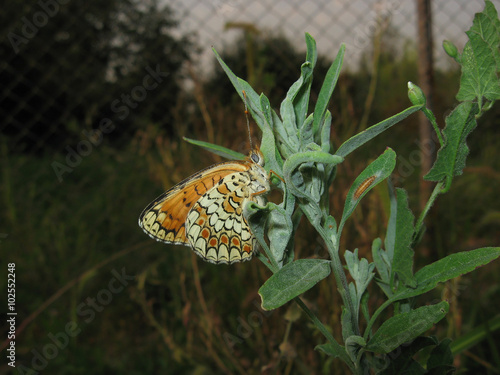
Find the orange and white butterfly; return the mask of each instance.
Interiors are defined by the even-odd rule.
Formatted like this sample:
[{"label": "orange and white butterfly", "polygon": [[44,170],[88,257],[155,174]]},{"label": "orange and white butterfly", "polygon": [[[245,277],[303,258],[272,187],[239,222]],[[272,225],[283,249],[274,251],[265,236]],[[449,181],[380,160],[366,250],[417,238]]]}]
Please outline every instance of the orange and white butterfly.
[{"label": "orange and white butterfly", "polygon": [[186,245],[191,247],[197,255],[210,262],[229,264],[249,260],[256,251],[257,243],[243,214],[244,207],[250,200],[264,206],[266,200],[261,196],[270,190],[269,176],[264,169],[264,159],[260,150],[253,150],[245,160],[225,162],[208,167],[179,183],[164,193],[146,207],[139,218],[139,226],[151,237],[161,242]]}]

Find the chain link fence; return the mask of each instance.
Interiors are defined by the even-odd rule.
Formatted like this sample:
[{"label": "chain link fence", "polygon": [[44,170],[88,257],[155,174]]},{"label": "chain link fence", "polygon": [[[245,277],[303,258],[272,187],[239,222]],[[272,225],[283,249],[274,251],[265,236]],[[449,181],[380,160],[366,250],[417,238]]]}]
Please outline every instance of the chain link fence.
[{"label": "chain link fence", "polygon": [[[182,14],[181,30],[197,32],[197,37],[206,61],[210,59],[211,52],[209,47],[213,45],[219,48],[234,41],[238,34],[238,30],[225,30],[226,23],[243,24],[252,24],[263,33],[284,35],[288,39],[299,49],[304,49],[304,32],[308,32],[316,39],[319,52],[330,58],[334,57],[341,43],[346,43],[347,49],[346,61],[350,67],[357,63],[361,54],[370,50],[373,37],[382,19],[388,20],[398,36],[397,40],[400,47],[408,40],[416,40],[417,34],[416,3],[412,1],[392,0],[366,0],[344,1],[339,0],[285,1],[266,1],[220,0],[205,2],[191,1],[173,1],[173,8],[178,14]],[[432,2],[435,61],[438,66],[450,67],[450,59],[446,56],[441,47],[442,40],[447,39],[462,48],[466,40],[465,31],[470,27],[474,14],[482,10],[485,3],[481,0],[460,2],[444,0]]]},{"label": "chain link fence", "polygon": [[[371,0],[343,1],[273,1],[213,0],[204,2],[192,0],[157,2],[110,2],[106,3],[53,0],[44,0],[30,4],[11,3],[2,8],[3,19],[0,74],[2,85],[0,96],[1,133],[11,150],[39,152],[47,148],[61,153],[68,142],[77,141],[82,130],[99,129],[99,121],[110,116],[124,120],[115,136],[130,136],[145,123],[153,121],[171,127],[177,93],[191,86],[184,81],[180,87],[176,79],[182,72],[181,67],[190,52],[193,66],[206,76],[215,69],[211,45],[221,51],[237,42],[242,33],[251,25],[254,31],[264,35],[281,35],[300,51],[304,49],[304,31],[316,38],[319,53],[332,60],[343,41],[347,46],[345,69],[356,69],[363,54],[370,53],[373,38],[382,20],[388,22],[394,35],[390,40],[396,50],[410,52],[415,48],[416,32],[416,7],[414,2],[398,0],[375,1]],[[482,0],[464,2],[441,1],[433,3],[433,21],[435,60],[436,66],[448,68],[453,64],[441,49],[441,40],[448,39],[462,47],[474,14],[483,8]],[[285,69],[293,69],[296,76],[298,67],[289,67],[281,61],[274,61]],[[156,81],[148,82],[147,74],[156,70]],[[141,108],[135,109],[136,102],[141,102]],[[200,53],[194,53],[193,45]]]}]

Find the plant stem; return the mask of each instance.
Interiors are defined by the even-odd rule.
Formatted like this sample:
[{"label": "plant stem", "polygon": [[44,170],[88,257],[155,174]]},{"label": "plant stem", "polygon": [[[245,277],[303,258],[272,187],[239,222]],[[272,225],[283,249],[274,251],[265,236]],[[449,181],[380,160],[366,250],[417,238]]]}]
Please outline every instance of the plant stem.
[{"label": "plant stem", "polygon": [[[347,279],[339,256],[338,237],[336,241],[332,241],[324,229],[324,228],[319,225],[313,225],[325,242],[332,262],[332,268],[339,292],[341,295],[344,302],[350,313],[352,329],[356,335],[360,335],[358,322],[356,318],[358,315],[356,311],[354,311],[354,307],[349,290]],[[322,221],[325,222],[326,218]]]},{"label": "plant stem", "polygon": [[376,310],[368,323],[363,337],[365,341],[368,341],[368,338],[370,334],[371,328],[377,318],[383,310],[393,303],[394,302],[390,299],[386,301]]},{"label": "plant stem", "polygon": [[444,144],[444,143],[441,132],[434,115],[432,111],[427,108],[423,107],[425,108],[422,108],[422,111],[432,125],[435,132],[438,138],[441,148]]},{"label": "plant stem", "polygon": [[335,348],[335,352],[340,354],[339,355],[342,359],[351,369],[354,373],[354,365],[343,347],[337,342],[333,336],[316,316],[298,296],[294,300],[298,305],[306,314],[310,318],[313,323],[320,331],[325,337],[331,345]]},{"label": "plant stem", "polygon": [[429,199],[419,217],[416,223],[414,233],[416,237],[419,234],[423,224],[423,222],[426,216],[433,204],[437,197],[441,192],[444,186],[444,182],[441,182],[437,183]]}]

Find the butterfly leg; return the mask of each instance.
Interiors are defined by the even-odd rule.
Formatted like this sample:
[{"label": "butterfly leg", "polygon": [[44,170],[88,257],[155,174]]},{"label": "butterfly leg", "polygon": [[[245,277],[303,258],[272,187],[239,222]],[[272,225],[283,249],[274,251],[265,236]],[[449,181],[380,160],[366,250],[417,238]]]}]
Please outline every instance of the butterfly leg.
[{"label": "butterfly leg", "polygon": [[285,183],[285,182],[283,178],[277,173],[273,170],[271,169],[269,173],[268,178],[270,180],[272,175],[274,175],[283,182],[284,185]]}]

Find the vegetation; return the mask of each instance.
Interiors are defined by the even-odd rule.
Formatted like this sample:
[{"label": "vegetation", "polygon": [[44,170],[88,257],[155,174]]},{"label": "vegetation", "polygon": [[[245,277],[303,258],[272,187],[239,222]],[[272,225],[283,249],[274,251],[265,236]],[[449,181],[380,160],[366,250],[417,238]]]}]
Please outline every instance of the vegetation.
[{"label": "vegetation", "polygon": [[[153,120],[134,122],[137,131],[120,139],[119,147],[104,133],[102,142],[59,182],[52,166],[54,161],[65,163],[67,143],[76,149],[82,128],[97,129],[98,123],[88,124],[81,113],[75,116],[74,140],[68,143],[51,138],[46,148],[39,149],[39,155],[12,150],[12,140],[21,139],[2,130],[0,193],[4,208],[0,214],[0,240],[5,262],[16,262],[18,327],[16,341],[18,368],[13,373],[101,374],[116,373],[140,374],[149,373],[234,373],[249,374],[272,373],[347,373],[349,366],[313,347],[326,342],[321,333],[294,303],[269,311],[262,310],[258,289],[273,273],[257,261],[227,267],[202,262],[185,247],[159,245],[146,237],[136,224],[138,215],[152,197],[194,172],[219,159],[171,136],[172,129]],[[426,233],[415,252],[414,270],[453,253],[497,245],[500,208],[496,127],[500,110],[498,103],[482,116],[477,127],[467,140],[470,150],[463,176],[454,176],[450,190],[438,199],[425,219]],[[413,300],[412,308],[447,300],[450,312],[429,333],[442,342],[446,336],[457,340],[450,347],[456,355],[454,365],[469,372],[493,373],[497,367],[498,313],[494,300],[498,300],[498,275],[494,264],[450,281]],[[413,195],[417,189],[418,167],[410,156],[418,148],[413,117],[409,118],[348,156],[338,167],[335,180],[329,189],[329,210],[338,220],[351,185],[357,190],[356,178],[389,145],[398,154],[393,183],[408,190],[409,208],[417,212]],[[199,139],[207,139],[244,153],[249,151],[242,104],[222,98],[205,86],[200,92],[215,130],[211,139],[205,122],[200,121],[202,109],[191,112],[179,105],[170,112],[176,120],[175,133]],[[342,232],[339,249],[358,249],[357,256],[371,260],[372,239],[386,234],[386,224],[391,215],[391,199],[385,185],[374,182],[364,191]],[[331,141],[335,151],[353,134],[350,125],[361,122],[363,98],[372,76],[367,71],[341,74],[333,95]],[[412,58],[384,58],[369,124],[404,110],[407,74],[417,65]],[[316,316],[336,340],[342,341],[342,301],[332,277],[327,277],[301,296],[306,308]],[[326,260],[329,253],[311,225],[302,219],[294,239],[295,259]],[[440,104],[435,112],[439,125],[443,113],[450,110],[459,80],[458,72],[441,72],[437,75]],[[373,282],[368,287],[368,309],[371,314],[388,299]],[[111,282],[123,273],[134,276],[123,289]],[[77,333],[62,346],[69,322],[75,322]],[[435,339],[419,339],[413,344],[435,348]],[[113,100],[138,84],[134,81],[116,91]],[[374,326],[376,330],[393,312],[386,309]],[[276,77],[276,100],[286,91]],[[319,97],[321,85],[312,85],[311,99]],[[95,110],[95,119],[103,119],[106,111]],[[382,100],[387,93],[395,94],[398,100]],[[416,359],[428,364],[425,351]],[[283,198],[279,193],[269,198],[277,203]],[[47,360],[56,341],[57,354]],[[2,367],[0,373],[11,373],[10,368]],[[140,80],[142,63],[136,66]],[[164,100],[156,109],[164,110]],[[0,289],[6,291],[3,278]],[[110,86],[103,84],[102,93]]]},{"label": "vegetation", "polygon": [[[245,101],[248,96],[248,107],[263,133],[261,149],[265,156],[267,168],[284,177],[277,185],[283,190],[283,201],[278,205],[269,201],[264,208],[252,203],[247,208],[247,217],[265,255],[260,254],[260,259],[274,273],[259,290],[263,309],[272,310],[294,300],[324,336],[326,343],[315,347],[330,356],[342,360],[354,374],[364,374],[374,370],[382,374],[397,374],[410,371],[423,374],[429,371],[447,373],[453,370],[453,356],[449,338],[440,342],[433,336],[421,336],[445,316],[449,308],[447,301],[415,308],[414,298],[435,289],[438,284],[462,275],[490,262],[500,256],[500,248],[488,247],[452,254],[421,268],[413,273],[414,251],[425,231],[424,220],[438,196],[449,191],[454,177],[462,174],[469,149],[465,141],[477,125],[477,121],[500,97],[500,79],[497,74],[500,57],[500,21],[492,4],[486,1],[485,12],[477,15],[468,34],[470,39],[461,55],[450,42],[445,42],[445,50],[462,66],[462,75],[457,99],[462,101],[446,119],[446,126],[442,131],[438,126],[434,115],[427,107],[422,90],[408,82],[408,95],[413,106],[345,140],[337,150],[331,150],[330,136],[331,114],[326,108],[339,77],[344,54],[343,46],[327,73],[312,114],[308,114],[310,90],[317,54],[314,39],[306,34],[307,58],[301,69],[301,76],[290,88],[280,108],[280,117],[271,108],[269,100],[264,94],[258,95],[247,82],[238,78],[220,58],[219,61],[236,89]],[[433,126],[440,146],[434,166],[423,178],[437,183],[428,201],[416,221],[408,205],[408,193],[402,188],[395,189],[389,182],[390,215],[384,240],[374,239],[372,246],[372,262],[358,256],[358,251],[345,250],[343,255],[348,273],[353,281],[349,282],[340,255],[340,240],[346,222],[366,193],[390,176],[396,165],[396,153],[389,148],[361,172],[349,189],[340,221],[330,214],[328,189],[335,177],[337,165],[358,148],[420,109]],[[331,273],[334,277],[342,302],[342,345],[299,297]],[[302,216],[306,217],[326,245],[329,259],[304,259],[295,257],[293,236]],[[368,286],[374,279],[386,296],[384,303],[370,311]],[[391,304],[394,310],[376,330],[374,324]],[[413,358],[417,352],[435,346],[424,361]],[[202,144],[217,153],[232,154],[218,145]],[[367,325],[361,329],[360,321]]]}]

